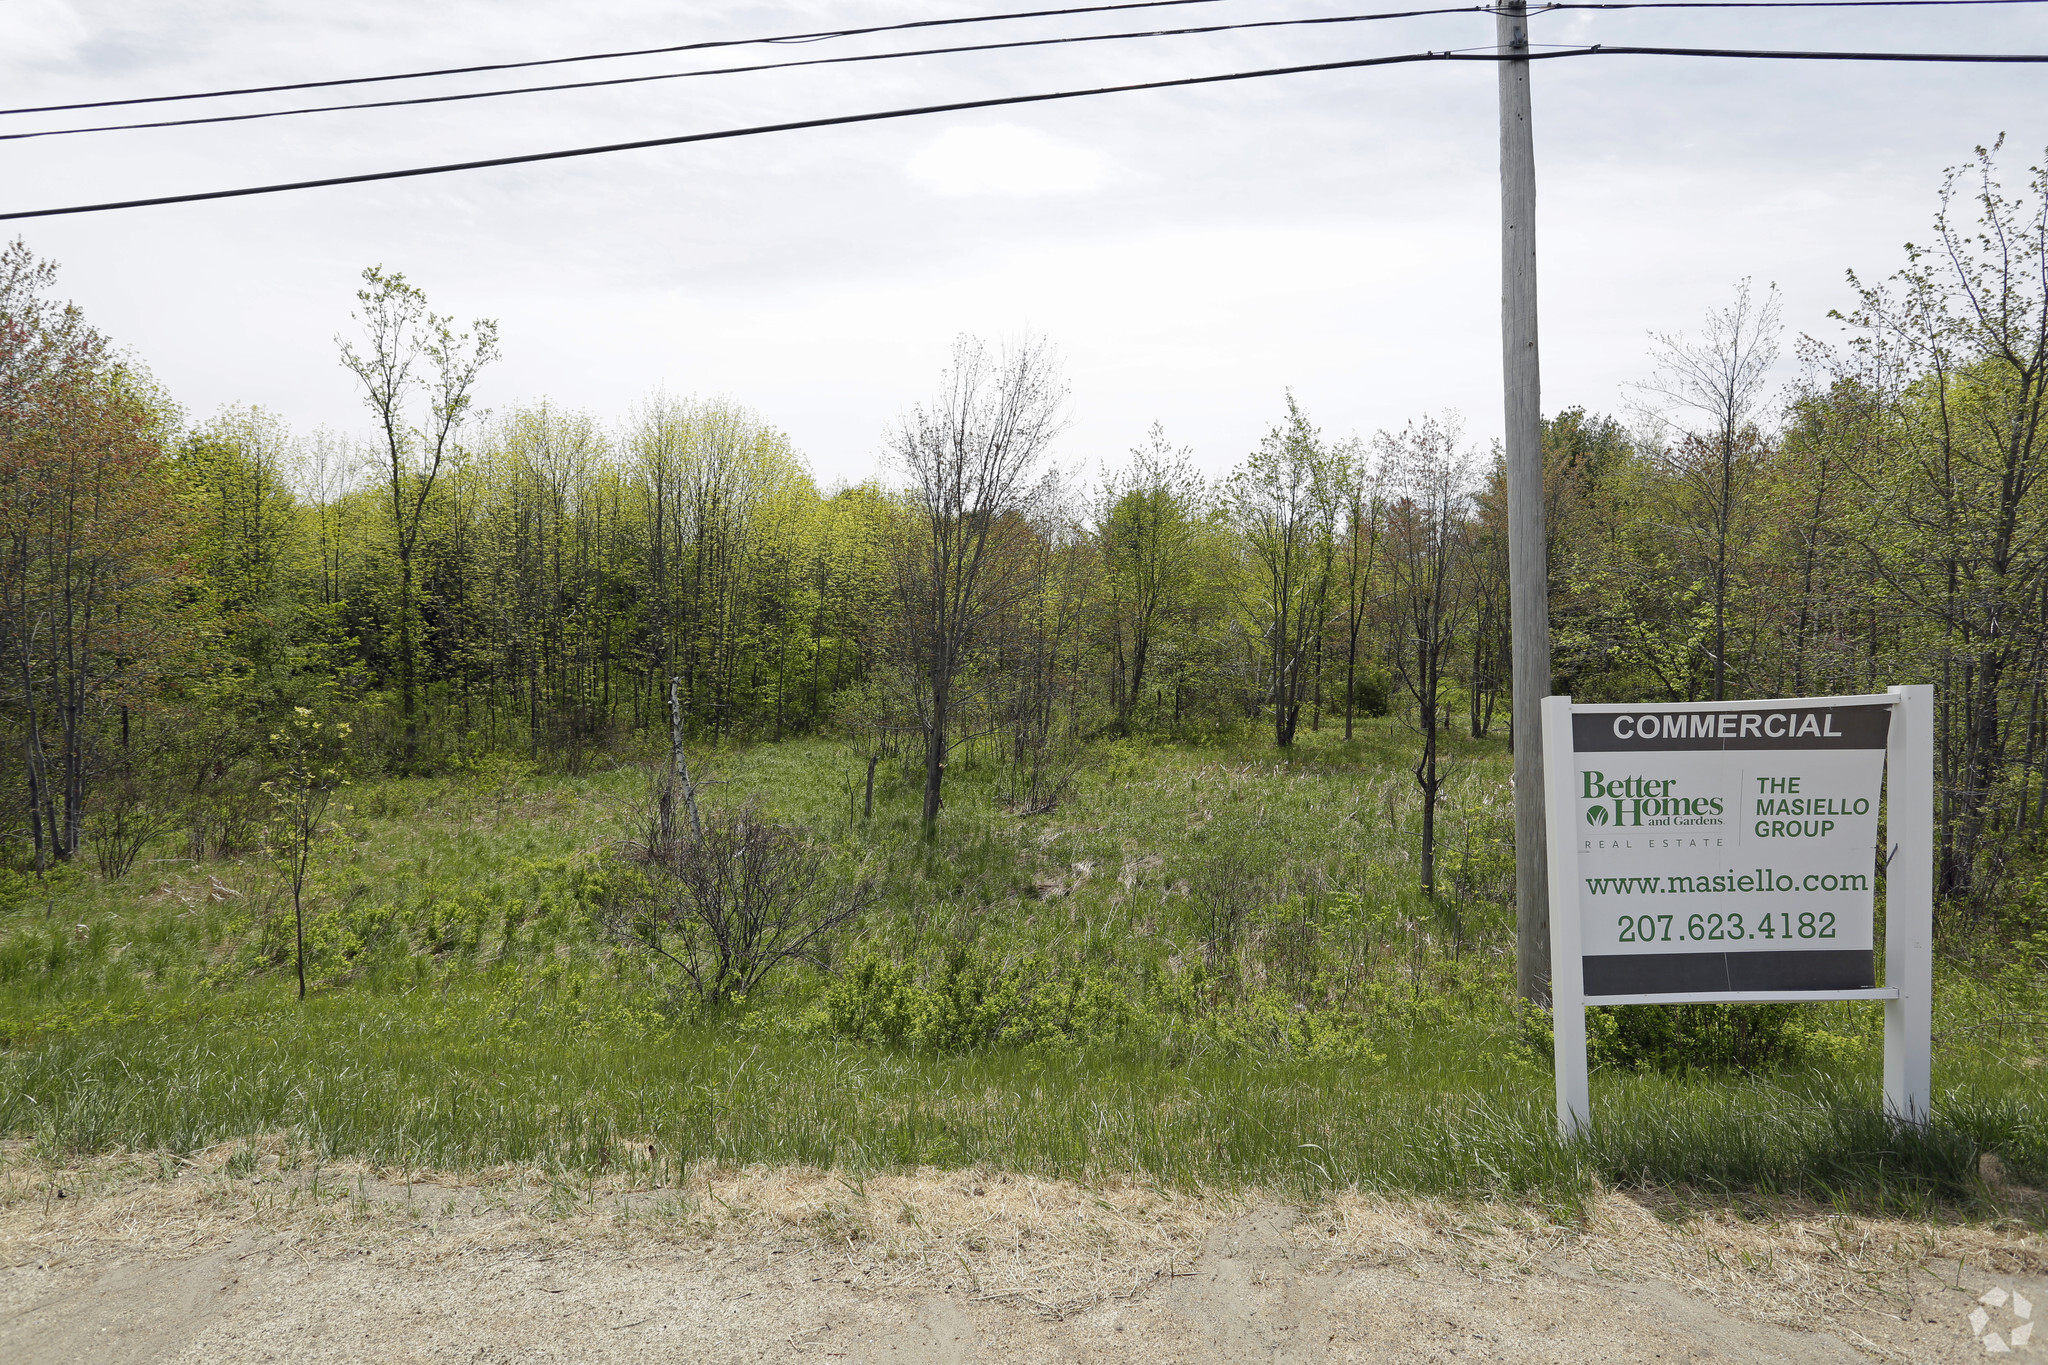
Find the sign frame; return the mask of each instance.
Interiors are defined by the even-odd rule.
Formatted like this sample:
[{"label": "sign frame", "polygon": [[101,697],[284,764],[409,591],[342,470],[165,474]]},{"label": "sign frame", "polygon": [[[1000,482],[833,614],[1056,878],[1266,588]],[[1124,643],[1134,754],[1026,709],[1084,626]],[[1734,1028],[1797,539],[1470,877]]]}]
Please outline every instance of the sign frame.
[{"label": "sign frame", "polygon": [[[1933,686],[1907,684],[1879,694],[1674,704],[1574,704],[1570,696],[1545,697],[1541,715],[1549,882],[1554,1060],[1560,1137],[1568,1141],[1584,1132],[1591,1122],[1584,1010],[1588,1005],[1805,1002],[1828,1000],[1881,1000],[1885,1003],[1884,1107],[1893,1120],[1922,1125],[1931,1115],[1933,836]],[[1660,712],[1736,712],[1806,706],[1816,709],[1874,705],[1892,707],[1884,760],[1886,862],[1885,983],[1865,989],[1753,990],[1588,996],[1585,991],[1579,869],[1579,840],[1573,784],[1577,770],[1573,715]]]}]

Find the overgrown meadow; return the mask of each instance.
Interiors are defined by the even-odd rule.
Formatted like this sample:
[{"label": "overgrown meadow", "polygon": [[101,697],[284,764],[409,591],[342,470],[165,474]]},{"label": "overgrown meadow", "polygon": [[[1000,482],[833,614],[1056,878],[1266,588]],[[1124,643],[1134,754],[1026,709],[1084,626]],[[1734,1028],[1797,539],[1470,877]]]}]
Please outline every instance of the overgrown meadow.
[{"label": "overgrown meadow", "polygon": [[[187,1149],[248,1136],[413,1168],[799,1161],[848,1171],[928,1163],[1308,1193],[1339,1186],[1574,1203],[1599,1183],[1801,1195],[1883,1210],[2038,1210],[1997,1174],[2048,1181],[2048,611],[2048,172],[2008,193],[1993,149],[1944,178],[1932,233],[1889,280],[1842,299],[1841,334],[1802,345],[1803,378],[1778,390],[1778,296],[1743,284],[1691,334],[1658,331],[1641,392],[1669,403],[1656,423],[1561,408],[1542,424],[1552,688],[1584,700],[1704,701],[1935,686],[1940,910],[1934,1124],[1901,1130],[1879,1114],[1879,1005],[1634,1007],[1592,1016],[1594,1132],[1569,1145],[1554,1137],[1547,1016],[1515,999],[1505,730],[1512,722],[1505,472],[1448,415],[1326,435],[1292,393],[1253,450],[1194,452],[1158,422],[1122,457],[1055,446],[1071,396],[1052,342],[957,339],[937,388],[877,434],[878,477],[827,488],[784,432],[739,402],[658,394],[619,420],[498,393],[496,323],[455,323],[397,269],[366,268],[339,349],[373,438],[295,434],[277,413],[233,407],[197,424],[55,290],[56,267],[19,241],[0,252],[0,635],[13,677],[1,691],[0,1132],[57,1153]],[[794,925],[801,962],[701,955],[738,905]],[[669,764],[685,743],[707,807],[682,822]]]},{"label": "overgrown meadow", "polygon": [[272,852],[195,864],[164,839],[112,881],[80,866],[10,878],[0,919],[0,1129],[54,1153],[194,1148],[279,1131],[310,1150],[417,1168],[472,1169],[516,1162],[586,1173],[623,1163],[794,1162],[851,1169],[974,1164],[1085,1180],[1134,1175],[1179,1187],[1256,1185],[1304,1195],[1335,1187],[1538,1199],[1565,1210],[1596,1183],[1806,1195],[1895,1212],[2003,1208],[1977,1162],[1994,1151],[2023,1179],[2048,1175],[2041,1060],[2048,1047],[2047,945],[1945,932],[1937,973],[1937,1124],[1899,1132],[1878,1117],[1879,1007],[1848,1004],[1783,1009],[1717,1057],[1658,1044],[1666,1012],[1596,1019],[1595,1134],[1573,1146],[1555,1140],[1545,1018],[1514,1000],[1506,745],[1495,739],[1450,747],[1436,899],[1417,893],[1413,732],[1382,718],[1348,741],[1310,732],[1283,758],[1255,737],[1199,745],[1121,741],[1092,745],[1067,798],[1049,813],[1022,818],[994,800],[995,763],[969,746],[957,754],[936,839],[921,834],[918,773],[880,765],[873,817],[863,819],[865,760],[843,743],[811,737],[703,753],[708,808],[747,803],[828,843],[834,878],[875,888],[866,913],[745,999],[707,1009],[669,965],[609,931],[652,817],[652,768],[635,762],[568,777],[497,758],[438,779],[368,779],[342,790],[337,833],[316,848],[306,895],[309,998],[296,1000],[290,892]]}]

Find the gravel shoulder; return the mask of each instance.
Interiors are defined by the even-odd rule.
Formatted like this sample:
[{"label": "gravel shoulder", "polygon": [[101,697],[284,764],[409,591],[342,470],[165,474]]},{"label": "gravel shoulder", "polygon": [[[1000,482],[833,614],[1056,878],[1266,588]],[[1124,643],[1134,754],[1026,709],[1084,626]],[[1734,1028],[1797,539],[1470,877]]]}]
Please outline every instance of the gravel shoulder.
[{"label": "gravel shoulder", "polygon": [[[80,1362],[971,1361],[1301,1361],[1722,1362],[1982,1359],[1991,1331],[2007,1345],[2024,1303],[2048,1306],[2048,1248],[2032,1198],[2011,1192],[2028,1217],[1967,1225],[1864,1219],[1781,1202],[1705,1206],[1608,1193],[1564,1224],[1531,1207],[1338,1195],[1306,1206],[1250,1194],[1190,1196],[1128,1183],[1092,1187],[974,1170],[859,1177],[804,1169],[698,1169],[673,1188],[503,1170],[476,1179],[298,1162],[281,1141],[185,1158],[113,1157],[54,1168],[16,1148],[0,1151],[0,1359],[18,1365]],[[2016,1357],[2048,1351],[2021,1332]]]}]

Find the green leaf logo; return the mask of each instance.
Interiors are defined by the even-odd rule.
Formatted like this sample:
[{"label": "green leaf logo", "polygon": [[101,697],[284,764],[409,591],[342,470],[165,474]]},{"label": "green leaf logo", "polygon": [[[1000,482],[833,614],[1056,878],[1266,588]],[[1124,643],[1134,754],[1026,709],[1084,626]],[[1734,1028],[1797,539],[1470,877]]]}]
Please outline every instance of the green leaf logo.
[{"label": "green leaf logo", "polygon": [[1598,826],[1604,825],[1608,822],[1609,816],[1604,806],[1595,803],[1587,810],[1587,819],[1590,824]]}]

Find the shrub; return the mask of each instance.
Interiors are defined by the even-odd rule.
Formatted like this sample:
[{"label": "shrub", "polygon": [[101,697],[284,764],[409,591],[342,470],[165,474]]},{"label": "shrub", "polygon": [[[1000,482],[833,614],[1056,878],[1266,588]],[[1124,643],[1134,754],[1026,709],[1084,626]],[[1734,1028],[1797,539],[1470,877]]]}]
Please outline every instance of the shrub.
[{"label": "shrub", "polygon": [[1218,839],[1188,873],[1189,901],[1203,935],[1206,960],[1212,968],[1221,964],[1236,947],[1245,921],[1260,907],[1273,899],[1278,890],[1269,852],[1247,837],[1248,831],[1219,828]]},{"label": "shrub", "polygon": [[686,986],[706,1004],[720,1004],[749,995],[782,963],[795,960],[818,962],[825,935],[855,919],[873,899],[871,882],[841,886],[830,876],[825,852],[796,829],[765,821],[751,804],[735,812],[716,812],[704,819],[701,836],[688,832],[636,848],[632,855],[644,877],[625,887],[606,920],[613,933],[675,969]]},{"label": "shrub", "polygon": [[949,1052],[979,1050],[1002,1045],[1108,1043],[1120,1037],[1130,1020],[1130,1003],[1118,985],[1095,971],[1078,970],[1055,976],[1038,957],[1002,963],[957,946],[922,981],[917,966],[868,953],[856,959],[823,995],[826,1019],[834,1032],[859,1041],[914,1046]]},{"label": "shrub", "polygon": [[[1799,1060],[1805,1052],[1808,1032],[1801,1027],[1800,1007],[1793,1004],[1678,1004],[1596,1007],[1587,1011],[1587,1044],[1590,1065],[1665,1072],[1759,1070]],[[1532,1006],[1521,1011],[1519,1052],[1534,1063],[1549,1066],[1554,1047],[1550,1012]]]},{"label": "shrub", "polygon": [[[1795,1060],[1800,1052],[1796,1004],[1682,1004],[1605,1007],[1592,1011],[1589,1020],[1589,1051],[1592,1062],[1631,1069],[1647,1068],[1668,1072],[1695,1070],[1759,1070]],[[1595,1024],[1595,1017],[1605,1015],[1607,1021]]]},{"label": "shrub", "polygon": [[145,785],[130,774],[96,792],[85,819],[85,832],[101,877],[110,882],[126,876],[146,846],[157,838],[172,831],[178,825],[177,813],[155,802]]},{"label": "shrub", "polygon": [[835,1032],[863,1041],[921,1046],[943,1051],[971,1050],[1011,1041],[1028,1041],[1033,983],[1024,970],[973,956],[957,946],[928,982],[919,982],[916,966],[868,954],[859,959],[825,993],[826,1014]]},{"label": "shrub", "polygon": [[1352,707],[1357,716],[1370,718],[1384,717],[1390,713],[1390,693],[1387,678],[1381,674],[1361,670],[1355,677],[1351,691]]}]

